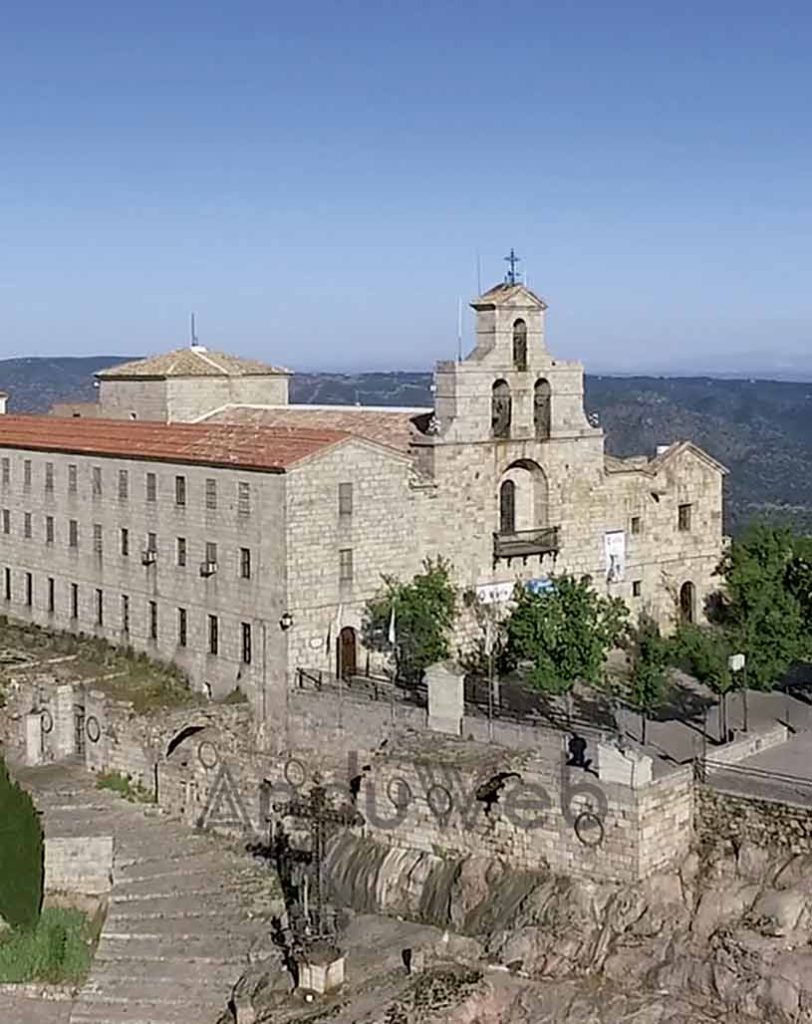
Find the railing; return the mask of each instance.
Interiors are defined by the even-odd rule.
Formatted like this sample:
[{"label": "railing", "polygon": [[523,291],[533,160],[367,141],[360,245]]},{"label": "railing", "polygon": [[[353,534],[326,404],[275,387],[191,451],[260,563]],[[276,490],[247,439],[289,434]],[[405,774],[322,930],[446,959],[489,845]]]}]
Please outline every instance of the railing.
[{"label": "railing", "polygon": [[511,559],[517,557],[525,558],[534,555],[557,554],[559,550],[559,527],[547,527],[538,529],[519,531],[512,533],[493,533],[494,564],[498,559]]}]

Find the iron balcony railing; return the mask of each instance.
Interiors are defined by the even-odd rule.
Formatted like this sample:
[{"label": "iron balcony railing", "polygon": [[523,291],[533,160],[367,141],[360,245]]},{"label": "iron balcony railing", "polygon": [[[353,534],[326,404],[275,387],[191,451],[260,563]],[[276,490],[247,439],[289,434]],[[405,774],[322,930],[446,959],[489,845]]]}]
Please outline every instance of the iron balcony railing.
[{"label": "iron balcony railing", "polygon": [[559,550],[559,527],[546,527],[538,529],[519,531],[512,533],[493,533],[494,562],[501,559],[523,558],[548,554],[557,554]]}]

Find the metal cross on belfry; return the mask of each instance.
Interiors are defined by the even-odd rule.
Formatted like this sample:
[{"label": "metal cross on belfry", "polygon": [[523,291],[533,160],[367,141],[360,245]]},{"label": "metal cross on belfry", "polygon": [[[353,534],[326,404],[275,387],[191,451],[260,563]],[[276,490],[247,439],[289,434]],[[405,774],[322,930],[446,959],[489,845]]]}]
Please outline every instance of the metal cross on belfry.
[{"label": "metal cross on belfry", "polygon": [[516,266],[521,260],[515,253],[513,248],[511,248],[509,255],[504,258],[509,265],[509,269],[506,275],[506,283],[513,285],[518,283],[518,277],[516,269]]},{"label": "metal cross on belfry", "polygon": [[274,805],[272,810],[281,816],[301,819],[310,823],[311,844],[310,859],[313,876],[313,909],[312,913],[313,933],[310,937],[316,939],[323,937],[327,932],[324,903],[323,862],[327,825],[340,825],[346,828],[364,825],[364,817],[352,807],[332,808],[327,804],[325,789],[317,784],[311,790],[307,798]]}]

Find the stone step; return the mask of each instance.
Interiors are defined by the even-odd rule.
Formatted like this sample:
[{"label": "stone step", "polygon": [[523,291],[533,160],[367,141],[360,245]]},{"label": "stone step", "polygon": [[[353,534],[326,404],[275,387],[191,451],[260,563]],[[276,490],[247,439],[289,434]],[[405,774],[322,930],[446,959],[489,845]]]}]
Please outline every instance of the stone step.
[{"label": "stone step", "polygon": [[222,1004],[218,1002],[180,1000],[171,1003],[157,1000],[128,998],[82,999],[75,1004],[69,1024],[212,1024],[225,1007],[225,999]]},{"label": "stone step", "polygon": [[192,984],[219,989],[224,987],[229,990],[246,968],[248,962],[245,957],[235,958],[214,964],[208,960],[192,959],[174,962],[156,961],[110,960],[97,958],[88,985],[88,991],[106,992],[123,982],[143,985],[148,982],[152,994],[151,983],[168,983],[176,981],[182,984]]},{"label": "stone step", "polygon": [[147,917],[108,917],[105,932],[111,936],[127,935],[142,935],[177,936],[179,940],[186,936],[214,934],[252,935],[271,932],[270,922],[248,921],[233,910],[230,914],[223,912],[206,915],[185,914],[162,917],[151,915]]},{"label": "stone step", "polygon": [[122,976],[109,973],[102,978],[92,978],[83,990],[80,997],[82,1002],[109,1002],[115,1000],[130,1000],[147,998],[151,1001],[163,1003],[210,1001],[225,1008],[232,989],[241,972],[239,968],[205,976],[181,977],[129,976],[130,972]]},{"label": "stone step", "polygon": [[190,936],[180,941],[174,936],[119,934],[105,934],[99,940],[98,955],[103,958],[114,958],[125,960],[187,961],[192,958],[209,958],[213,961],[224,961],[245,955],[252,946],[256,946],[256,955],[265,950],[270,954],[273,944],[269,934],[266,941],[263,936],[252,937],[244,935],[215,934]]}]

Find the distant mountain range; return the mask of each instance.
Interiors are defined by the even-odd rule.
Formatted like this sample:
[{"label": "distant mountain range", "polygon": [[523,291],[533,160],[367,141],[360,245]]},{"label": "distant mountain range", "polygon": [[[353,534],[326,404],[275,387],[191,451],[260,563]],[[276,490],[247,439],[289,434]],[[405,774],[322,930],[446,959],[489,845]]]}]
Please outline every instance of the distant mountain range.
[{"label": "distant mountain range", "polygon": [[[785,522],[804,532],[812,533],[812,383],[692,377],[595,376],[586,378],[586,409],[597,414],[607,435],[607,449],[618,456],[654,452],[656,446],[689,437],[731,469],[727,484],[727,525],[734,533],[752,518],[768,518]],[[27,358],[0,361],[0,389],[9,392],[9,412],[43,412],[55,401],[85,401],[94,399],[93,372],[126,360],[119,355],[78,358]],[[432,405],[431,374],[408,372],[349,373],[296,373],[291,382],[291,401],[304,403],[421,406]]]}]

